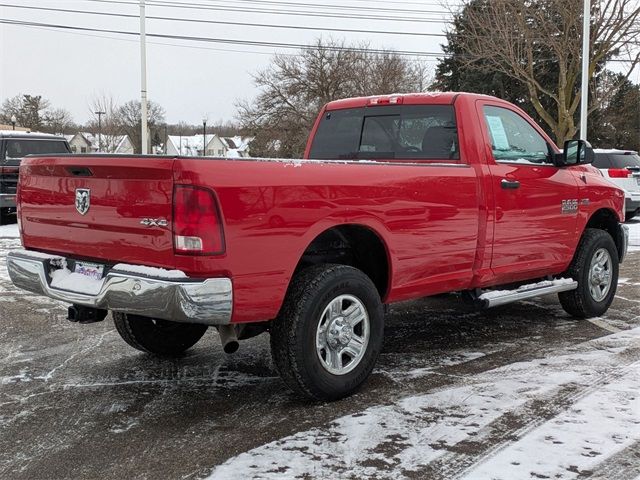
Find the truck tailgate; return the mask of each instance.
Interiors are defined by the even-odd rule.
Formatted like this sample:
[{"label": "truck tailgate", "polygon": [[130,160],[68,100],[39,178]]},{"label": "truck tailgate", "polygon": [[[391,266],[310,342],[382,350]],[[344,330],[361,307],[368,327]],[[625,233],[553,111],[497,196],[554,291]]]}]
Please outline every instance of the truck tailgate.
[{"label": "truck tailgate", "polygon": [[[172,169],[174,160],[166,158],[105,156],[88,156],[32,157],[24,160],[20,172],[19,199],[19,213],[24,247],[89,259],[110,263],[122,262],[164,267],[173,267],[174,256],[171,226],[173,185]],[[143,219],[160,220],[162,225],[150,224]]]}]

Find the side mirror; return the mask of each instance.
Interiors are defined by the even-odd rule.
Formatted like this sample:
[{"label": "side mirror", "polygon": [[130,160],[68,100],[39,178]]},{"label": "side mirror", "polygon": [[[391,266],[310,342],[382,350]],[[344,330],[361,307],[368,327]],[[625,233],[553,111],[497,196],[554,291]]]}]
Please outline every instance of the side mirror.
[{"label": "side mirror", "polygon": [[559,155],[556,155],[554,164],[559,167],[570,166],[584,164],[591,164],[594,159],[594,152],[591,146],[587,141],[581,140],[570,140],[565,141],[563,153]]}]

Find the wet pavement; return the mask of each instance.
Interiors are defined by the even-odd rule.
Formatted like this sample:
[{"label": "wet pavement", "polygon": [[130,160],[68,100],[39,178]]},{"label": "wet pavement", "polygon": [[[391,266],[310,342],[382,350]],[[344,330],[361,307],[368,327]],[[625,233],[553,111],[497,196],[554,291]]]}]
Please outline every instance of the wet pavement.
[{"label": "wet pavement", "polygon": [[[640,439],[628,425],[640,427],[640,402],[628,392],[640,367],[640,336],[619,334],[640,328],[640,252],[631,253],[621,270],[618,294],[608,314],[594,322],[573,320],[564,313],[553,296],[476,313],[451,296],[394,305],[386,317],[385,347],[372,377],[357,395],[331,404],[316,404],[298,400],[283,386],[272,365],[267,334],[243,342],[236,355],[225,355],[213,330],[181,359],[159,359],[132,349],[118,336],[110,317],[98,324],[80,325],[66,321],[66,305],[13,288],[6,274],[5,253],[19,245],[18,239],[0,238],[0,479],[64,479],[68,478],[147,479],[236,478],[491,478],[481,467],[491,458],[498,462],[508,446],[516,448],[495,472],[518,468],[518,443],[527,441],[528,432],[549,427],[555,421],[566,425],[579,424],[581,419],[561,418],[575,412],[577,404],[593,397],[595,401],[577,409],[588,411],[596,405],[622,405],[611,417],[621,438],[619,448],[598,448],[584,456],[593,468],[566,466],[554,478],[605,478],[634,479],[640,475]],[[546,466],[522,468],[498,478],[545,478]],[[268,452],[283,461],[275,465]]]}]

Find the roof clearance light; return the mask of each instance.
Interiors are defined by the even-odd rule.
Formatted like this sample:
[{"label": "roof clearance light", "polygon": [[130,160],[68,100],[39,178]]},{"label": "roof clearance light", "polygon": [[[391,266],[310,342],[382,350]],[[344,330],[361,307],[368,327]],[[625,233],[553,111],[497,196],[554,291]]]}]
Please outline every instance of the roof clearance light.
[{"label": "roof clearance light", "polygon": [[390,97],[383,97],[373,98],[369,100],[369,105],[389,105],[402,104],[403,102],[403,97],[397,96],[394,96]]}]

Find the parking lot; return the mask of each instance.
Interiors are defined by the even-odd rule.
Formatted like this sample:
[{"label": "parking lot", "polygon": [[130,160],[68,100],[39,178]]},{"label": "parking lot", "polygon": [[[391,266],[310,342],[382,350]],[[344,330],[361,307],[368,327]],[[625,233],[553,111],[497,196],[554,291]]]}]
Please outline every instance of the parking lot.
[{"label": "parking lot", "polygon": [[47,478],[156,479],[231,478],[410,478],[446,479],[585,478],[635,480],[640,476],[640,221],[632,224],[632,251],[622,267],[617,297],[605,317],[583,322],[567,317],[553,296],[475,313],[453,296],[394,305],[387,317],[385,347],[374,373],[361,393],[332,404],[314,404],[298,400],[286,390],[272,366],[266,334],[243,343],[235,355],[224,355],[215,332],[208,334],[185,357],[173,360],[158,359],[129,348],[119,337],[109,317],[99,324],[79,325],[66,321],[66,305],[13,288],[6,272],[5,255],[19,245],[16,226],[0,227],[0,478],[21,479]]}]

